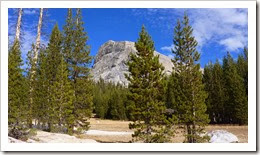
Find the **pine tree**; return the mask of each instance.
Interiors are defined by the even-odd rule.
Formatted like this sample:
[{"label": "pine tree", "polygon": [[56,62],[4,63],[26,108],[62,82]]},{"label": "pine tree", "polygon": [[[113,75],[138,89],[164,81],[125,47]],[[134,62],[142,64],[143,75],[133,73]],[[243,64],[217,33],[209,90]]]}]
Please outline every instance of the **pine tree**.
[{"label": "pine tree", "polygon": [[[35,85],[34,88],[35,88],[34,95],[32,96],[34,101],[33,110],[34,118],[37,120],[38,124],[37,123],[38,128],[45,129],[46,129],[46,125],[48,118],[48,112],[49,102],[47,102],[48,100],[49,94],[48,90],[49,86],[49,81],[47,78],[48,61],[47,60],[47,50],[43,48],[41,48],[39,52],[39,56],[37,60],[38,60],[36,68],[36,75],[35,73],[36,80],[34,84]],[[34,57],[31,57],[29,53],[32,53],[34,51],[29,51],[31,52],[28,52],[28,57],[30,60]],[[31,61],[27,61],[33,63],[30,65],[34,65],[33,60]]]},{"label": "pine tree", "polygon": [[127,119],[126,112],[125,101],[126,103],[126,94],[127,92],[125,88],[118,83],[117,85],[110,83],[110,87],[108,91],[109,94],[108,105],[107,117],[105,117],[109,119],[120,120],[125,120]]},{"label": "pine tree", "polygon": [[30,89],[29,94],[29,99],[30,99],[28,107],[28,117],[27,121],[30,127],[32,127],[33,109],[33,105],[34,107],[35,103],[33,99],[35,93],[35,89],[37,88],[34,87],[36,82],[36,72],[37,68],[36,68],[38,60],[38,55],[40,47],[41,30],[42,26],[43,12],[43,8],[41,8],[40,11],[38,24],[37,31],[36,43],[33,47],[33,50],[31,54],[30,52],[30,57],[31,57],[29,61],[30,65],[28,69],[29,69],[29,73],[30,72],[28,77],[29,79],[29,85]]},{"label": "pine tree", "polygon": [[225,108],[226,96],[225,98],[226,94],[225,95],[226,89],[224,83],[224,75],[223,70],[218,60],[217,60],[215,64],[214,63],[213,72],[213,95],[212,93],[213,104],[215,104],[214,108],[216,112],[215,111],[217,119],[216,121],[219,123],[224,123],[225,115],[226,112],[224,106]]},{"label": "pine tree", "polygon": [[[29,100],[27,108],[28,108],[27,111],[28,111],[27,122],[30,127],[32,127],[32,122],[33,118],[38,118],[38,109],[36,101],[35,103],[36,95],[36,88],[37,90],[36,81],[37,81],[36,78],[35,73],[32,72],[37,70],[37,63],[34,63],[33,56],[33,50],[30,51],[28,51],[27,56],[27,62],[26,60],[27,65],[26,70],[27,74],[28,86],[30,89],[29,93],[28,91],[28,96]],[[32,48],[34,48],[34,45],[32,45]]]},{"label": "pine tree", "polygon": [[76,121],[76,125],[77,125],[84,129],[88,129],[89,124],[86,120],[91,116],[92,112],[93,97],[92,93],[93,85],[89,77],[89,65],[91,62],[92,58],[90,55],[89,46],[85,45],[88,39],[86,32],[84,30],[81,12],[81,9],[76,9],[76,16],[73,21],[71,9],[68,10],[68,15],[64,29],[64,47],[63,51],[65,58],[68,63],[69,69],[69,76],[73,84],[74,94],[75,98],[74,105],[74,111],[73,111]]},{"label": "pine tree", "polygon": [[224,57],[223,62],[223,66],[226,84],[225,86],[227,90],[228,97],[229,97],[226,102],[226,106],[227,112],[226,114],[229,122],[232,123],[247,124],[248,116],[248,105],[247,101],[246,92],[244,86],[243,78],[239,75],[237,70],[236,65],[232,57],[228,51],[227,56]]},{"label": "pine tree", "polygon": [[243,54],[239,54],[237,62],[237,66],[238,74],[243,78],[245,90],[247,95],[248,95],[248,49],[245,47],[243,51]]},{"label": "pine tree", "polygon": [[15,39],[14,43],[10,50],[8,54],[8,119],[9,131],[9,135],[14,137],[16,138],[20,138],[20,135],[16,132],[17,128],[19,131],[24,129],[27,114],[26,111],[26,104],[27,100],[26,91],[26,81],[23,75],[23,69],[21,69],[22,63],[22,61],[20,47],[19,40]]},{"label": "pine tree", "polygon": [[174,93],[175,99],[173,103],[174,107],[177,107],[176,112],[178,119],[180,124],[184,124],[186,127],[186,140],[184,141],[191,143],[200,142],[204,140],[204,137],[199,136],[203,133],[204,126],[208,124],[209,121],[208,116],[206,113],[207,108],[205,102],[206,97],[207,99],[207,94],[204,90],[204,85],[202,82],[202,74],[200,70],[200,64],[198,63],[200,56],[196,48],[197,42],[192,35],[193,30],[191,26],[189,26],[189,20],[187,15],[185,13],[182,23],[179,20],[174,30],[175,35],[173,41],[175,48],[173,51],[174,57],[172,61],[174,65],[173,69],[174,89]]},{"label": "pine tree", "polygon": [[166,107],[163,101],[163,82],[162,80],[164,67],[159,62],[159,56],[154,56],[154,43],[149,35],[143,26],[139,36],[138,40],[135,44],[137,51],[136,55],[132,54],[131,59],[128,63],[130,75],[126,75],[126,77],[129,81],[129,92],[127,96],[128,102],[128,108],[130,112],[130,118],[134,123],[129,124],[130,129],[136,129],[133,135],[133,140],[137,141],[141,140],[147,143],[156,142],[166,142],[170,141],[170,137],[172,134],[171,127],[172,129],[172,124],[171,120],[167,120],[165,114]]},{"label": "pine tree", "polygon": [[97,116],[98,117],[103,119],[106,118],[108,110],[108,102],[109,98],[108,94],[110,90],[108,88],[108,83],[107,85],[101,77],[100,80],[96,83],[94,88],[93,91],[93,98],[94,110]]},{"label": "pine tree", "polygon": [[48,79],[47,88],[48,93],[46,97],[46,102],[48,106],[48,126],[50,131],[52,131],[53,127],[53,125],[57,122],[57,118],[54,116],[57,115],[58,111],[56,111],[57,107],[57,103],[51,99],[54,99],[51,97],[53,93],[56,90],[51,90],[55,88],[52,87],[57,79],[56,74],[57,76],[58,66],[59,66],[61,62],[62,53],[62,45],[61,47],[62,39],[61,34],[58,28],[58,25],[56,24],[53,29],[51,35],[47,49],[46,62],[47,63],[45,72],[46,74],[46,79]]},{"label": "pine tree", "polygon": [[74,102],[73,90],[71,84],[71,83],[68,78],[68,70],[67,65],[65,61],[62,56],[62,59],[57,71],[55,83],[51,86],[51,101],[56,105],[54,108],[54,117],[57,122],[56,122],[59,126],[66,125],[69,134],[72,134],[73,130],[74,121],[73,109],[74,111],[73,100]]},{"label": "pine tree", "polygon": [[206,102],[207,108],[207,112],[209,115],[209,117],[211,121],[211,123],[216,123],[216,117],[215,108],[214,104],[215,104],[213,101],[215,96],[213,94],[214,89],[213,78],[214,80],[213,74],[213,70],[214,64],[213,66],[212,62],[209,62],[209,64],[205,65],[204,70],[203,78],[203,82],[205,85],[205,89],[208,93],[208,96],[205,102]]},{"label": "pine tree", "polygon": [[126,101],[127,100],[126,96],[127,92],[127,88],[124,87],[118,83],[117,85],[114,84],[110,82],[106,83],[104,81],[101,77],[100,80],[95,84],[94,85],[93,94],[93,98],[94,110],[97,116],[98,117],[104,119],[125,120],[127,120]]},{"label": "pine tree", "polygon": [[[63,28],[63,53],[64,57],[67,62],[68,63],[70,63],[72,58],[72,54],[73,42],[73,33],[74,29],[73,25],[72,10],[70,7],[68,10],[67,18],[66,19],[66,23],[64,27]],[[67,64],[69,65],[71,64],[69,64]]]},{"label": "pine tree", "polygon": [[226,123],[224,122],[225,118],[225,108],[226,96],[225,91],[226,93],[224,82],[225,84],[223,70],[218,60],[217,60],[215,64],[214,65],[211,63],[204,68],[204,73],[203,80],[205,84],[205,89],[208,93],[208,98],[206,99],[207,107],[207,111],[211,120],[211,123]]}]

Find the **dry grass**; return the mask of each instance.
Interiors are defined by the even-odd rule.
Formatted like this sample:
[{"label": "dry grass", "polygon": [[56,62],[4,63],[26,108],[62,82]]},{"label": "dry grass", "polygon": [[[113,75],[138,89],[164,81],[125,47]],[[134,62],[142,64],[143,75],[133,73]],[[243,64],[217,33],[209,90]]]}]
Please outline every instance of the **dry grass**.
[{"label": "dry grass", "polygon": [[[91,124],[90,130],[95,130],[116,131],[133,131],[128,128],[128,123],[129,125],[130,121],[125,121],[105,120],[95,118],[91,118],[90,121],[90,126]],[[219,130],[225,130],[232,133],[237,136],[240,142],[243,143],[247,143],[248,141],[248,126],[228,125],[210,125],[206,127],[206,131]],[[131,141],[132,138],[131,135],[97,135],[79,135],[79,137],[85,139],[85,138],[89,139],[93,139],[99,142],[113,142],[117,143],[118,142],[123,143],[123,142],[127,143]],[[176,134],[174,138],[172,139],[174,143],[181,143],[185,140],[182,134],[180,129],[178,129]]]},{"label": "dry grass", "polygon": [[129,123],[131,123],[130,121],[126,121],[110,120],[104,120],[96,118],[91,118],[90,121],[90,125],[91,125],[90,129],[93,130],[97,130],[114,131],[131,131],[128,126]]}]

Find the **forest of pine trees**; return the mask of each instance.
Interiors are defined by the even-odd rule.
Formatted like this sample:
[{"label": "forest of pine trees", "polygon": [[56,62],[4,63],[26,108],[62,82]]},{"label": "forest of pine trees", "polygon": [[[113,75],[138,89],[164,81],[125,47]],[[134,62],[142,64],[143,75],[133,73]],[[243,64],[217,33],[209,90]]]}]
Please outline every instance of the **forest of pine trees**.
[{"label": "forest of pine trees", "polygon": [[202,70],[199,62],[201,54],[197,50],[197,42],[193,34],[193,30],[190,25],[188,16],[185,12],[183,20],[178,20],[174,28],[173,39],[174,48],[172,62],[174,66],[172,74],[168,76],[163,73],[164,68],[159,61],[159,56],[154,55],[155,47],[152,38],[143,24],[135,45],[137,55],[131,54],[128,64],[129,73],[124,75],[129,82],[128,88],[118,84],[107,82],[100,78],[98,82],[92,81],[90,73],[90,65],[93,58],[90,55],[90,47],[87,43],[88,37],[83,25],[81,9],[68,9],[67,17],[62,32],[57,24],[53,27],[47,47],[40,46],[40,38],[43,19],[43,9],[40,8],[37,38],[30,51],[28,51],[25,70],[22,69],[20,30],[23,10],[19,9],[16,31],[16,36],[8,51],[8,116],[9,136],[22,140],[28,129],[36,128],[51,132],[60,132],[70,134],[74,134],[84,130],[88,130],[90,126],[89,119],[94,116],[102,119],[125,120],[130,120],[129,128],[134,130],[132,137],[134,142],[158,143],[165,142],[170,142],[177,128],[184,129],[185,142],[196,143],[207,141],[207,137],[201,137],[207,124],[232,124],[247,125],[248,119],[248,51],[246,46],[236,61],[228,51],[222,60],[218,60],[214,63],[210,62]]}]

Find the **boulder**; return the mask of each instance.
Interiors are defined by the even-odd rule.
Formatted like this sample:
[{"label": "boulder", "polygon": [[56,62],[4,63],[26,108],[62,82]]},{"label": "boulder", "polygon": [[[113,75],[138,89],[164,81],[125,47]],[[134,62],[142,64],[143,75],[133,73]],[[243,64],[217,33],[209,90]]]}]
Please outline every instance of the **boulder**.
[{"label": "boulder", "polygon": [[213,143],[238,143],[239,141],[237,137],[238,136],[236,136],[233,134],[227,131],[223,130],[215,130],[210,132],[209,132],[206,134],[210,137],[210,141],[208,142]]}]

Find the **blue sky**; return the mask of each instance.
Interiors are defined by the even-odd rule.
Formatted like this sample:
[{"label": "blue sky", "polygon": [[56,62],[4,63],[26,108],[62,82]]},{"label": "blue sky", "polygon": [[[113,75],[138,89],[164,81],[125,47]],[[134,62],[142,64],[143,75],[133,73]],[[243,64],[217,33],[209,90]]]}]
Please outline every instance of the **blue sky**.
[{"label": "blue sky", "polygon": [[[202,67],[210,61],[221,60],[226,53],[226,51],[230,51],[234,58],[239,54],[248,43],[248,14],[247,9],[238,9],[234,8],[226,9],[158,9],[154,8],[148,9],[100,9],[82,9],[82,12],[85,30],[89,37],[87,44],[91,46],[91,55],[95,56],[100,46],[109,40],[120,41],[136,41],[138,37],[138,34],[141,29],[142,24],[144,24],[155,43],[156,52],[157,51],[170,57],[174,56],[171,53],[173,34],[173,29],[176,24],[177,19],[182,18],[185,10],[187,12],[190,19],[190,23],[194,30],[193,34],[198,42],[198,49],[201,54],[201,58],[200,62]],[[22,56],[25,61],[26,55],[31,46],[31,44],[35,42],[38,19],[39,13],[39,9],[24,9],[24,13],[22,19]],[[45,10],[44,23],[42,41],[43,44],[47,45],[51,31],[56,22],[61,30],[66,21],[67,9],[49,9]],[[9,9],[8,19],[9,19],[9,39],[11,43],[15,32],[15,25],[17,18],[17,9]]]}]

